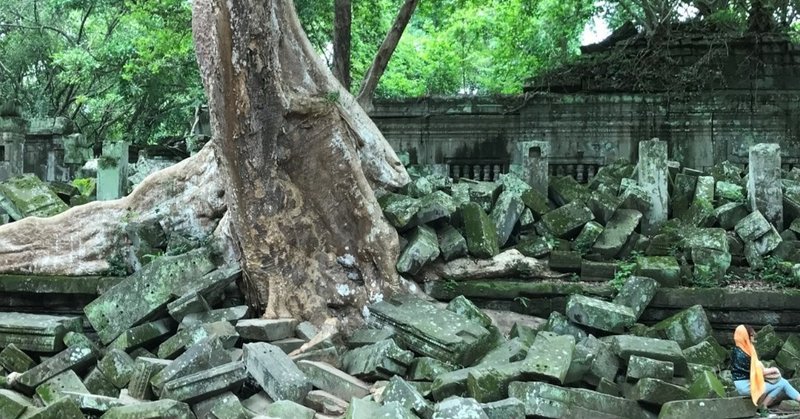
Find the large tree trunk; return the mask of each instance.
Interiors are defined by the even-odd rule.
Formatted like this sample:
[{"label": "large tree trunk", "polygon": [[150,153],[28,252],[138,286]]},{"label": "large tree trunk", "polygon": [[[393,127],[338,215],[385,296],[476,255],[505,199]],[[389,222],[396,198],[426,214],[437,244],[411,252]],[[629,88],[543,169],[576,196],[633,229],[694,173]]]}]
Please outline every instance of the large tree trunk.
[{"label": "large tree trunk", "polygon": [[202,78],[207,92],[214,140],[219,142],[221,163],[228,180],[229,191],[226,195],[234,233],[239,241],[246,280],[260,291],[260,300],[267,303],[265,317],[294,316],[318,322],[329,316],[358,314],[368,302],[397,290],[400,282],[394,267],[398,251],[397,234],[383,218],[367,176],[380,185],[400,186],[408,182],[408,175],[380,132],[313,50],[301,28],[291,0],[236,1],[195,0],[193,10],[193,32]]},{"label": "large tree trunk", "polygon": [[395,49],[404,31],[414,12],[419,0],[405,0],[391,28],[379,49],[371,66],[367,72],[362,82],[360,91],[358,95],[358,102],[367,113],[373,110],[373,97],[379,81],[382,76]]},{"label": "large tree trunk", "polygon": [[350,0],[334,0],[334,10],[333,59],[333,70],[334,76],[338,79],[345,89],[349,91],[351,86],[351,75],[350,71],[351,63],[351,31],[352,9]]}]

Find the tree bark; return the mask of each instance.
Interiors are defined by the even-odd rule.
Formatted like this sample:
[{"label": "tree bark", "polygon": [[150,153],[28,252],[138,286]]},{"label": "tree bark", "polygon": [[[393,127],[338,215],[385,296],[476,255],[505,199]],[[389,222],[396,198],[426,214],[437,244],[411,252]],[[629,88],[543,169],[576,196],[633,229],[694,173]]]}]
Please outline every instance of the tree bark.
[{"label": "tree bark", "polygon": [[333,59],[333,73],[346,90],[350,91],[351,83],[351,31],[352,9],[350,0],[334,0],[334,10]]},{"label": "tree bark", "polygon": [[408,182],[408,175],[377,127],[317,56],[301,28],[291,0],[245,0],[234,2],[218,0],[196,0],[193,5],[193,31],[200,70],[208,98],[213,137],[220,147],[220,163],[230,188],[226,195],[233,233],[237,236],[245,280],[259,291],[259,303],[266,303],[265,317],[298,317],[320,323],[328,317],[359,314],[367,303],[399,289],[400,282],[394,267],[398,251],[398,235],[384,219],[368,178],[377,184],[398,187]]},{"label": "tree bark", "polygon": [[379,49],[371,66],[367,72],[362,82],[360,91],[358,95],[358,102],[365,111],[370,112],[373,108],[372,102],[376,88],[401,37],[414,12],[419,0],[405,0],[391,28]]}]

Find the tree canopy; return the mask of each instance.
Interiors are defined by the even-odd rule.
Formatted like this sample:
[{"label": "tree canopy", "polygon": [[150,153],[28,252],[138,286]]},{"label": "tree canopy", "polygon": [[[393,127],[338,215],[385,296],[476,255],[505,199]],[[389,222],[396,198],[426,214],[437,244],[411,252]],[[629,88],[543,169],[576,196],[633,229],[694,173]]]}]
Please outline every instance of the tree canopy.
[{"label": "tree canopy", "polygon": [[[0,102],[15,101],[25,116],[66,116],[74,120],[80,130],[94,140],[123,139],[139,144],[183,137],[189,132],[195,107],[205,102],[191,39],[191,0],[5,0],[0,3]],[[799,0],[421,0],[393,55],[375,93],[379,97],[408,97],[463,94],[513,94],[521,92],[525,79],[559,66],[579,55],[580,35],[592,19],[603,18],[611,29],[631,19],[646,34],[658,34],[677,21],[699,21],[733,32],[797,30]],[[356,93],[404,0],[352,0],[351,92]],[[294,0],[301,22],[316,50],[332,65],[333,14],[334,0]]]}]

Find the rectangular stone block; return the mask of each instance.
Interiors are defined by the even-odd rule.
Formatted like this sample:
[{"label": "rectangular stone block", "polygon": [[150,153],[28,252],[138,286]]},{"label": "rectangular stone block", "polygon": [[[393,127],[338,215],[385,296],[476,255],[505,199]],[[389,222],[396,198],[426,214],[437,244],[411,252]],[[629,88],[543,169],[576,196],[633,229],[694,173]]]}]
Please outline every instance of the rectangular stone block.
[{"label": "rectangular stone block", "polygon": [[188,404],[173,400],[160,400],[152,402],[146,402],[111,408],[103,415],[103,419],[160,419],[164,418],[177,419],[196,419]]},{"label": "rectangular stone block", "polygon": [[182,295],[183,288],[196,281],[200,277],[213,270],[214,266],[206,249],[198,249],[182,255],[161,257],[146,265],[142,269],[107,291],[84,308],[86,316],[100,337],[102,342],[108,344],[124,332],[164,307],[176,295]]},{"label": "rectangular stone block", "polygon": [[680,286],[681,282],[680,275],[681,275],[680,266],[674,256],[647,256],[637,258],[634,274],[639,276],[652,278],[658,282],[661,287],[672,288]]},{"label": "rectangular stone block", "polygon": [[205,298],[196,291],[192,291],[167,304],[167,308],[169,313],[172,318],[179,322],[180,322],[186,314],[206,312],[212,310]]},{"label": "rectangular stone block", "polygon": [[296,319],[248,319],[246,320],[239,320],[236,324],[236,330],[242,338],[247,341],[266,341],[268,342],[283,339],[294,336],[294,330],[298,323]]},{"label": "rectangular stone block", "polygon": [[57,375],[41,384],[36,389],[36,393],[43,402],[47,405],[55,402],[62,397],[65,391],[70,391],[86,393],[89,392],[77,374],[70,370]]},{"label": "rectangular stone block", "polygon": [[79,407],[81,411],[92,414],[101,415],[112,408],[126,406],[134,404],[133,402],[117,398],[98,395],[87,393],[65,391],[62,394],[69,399]]},{"label": "rectangular stone block", "polygon": [[161,392],[161,398],[181,401],[191,403],[228,391],[233,391],[242,384],[247,377],[247,371],[244,366],[244,362],[234,362],[214,367],[210,369],[174,379],[165,383]]},{"label": "rectangular stone block", "polygon": [[244,344],[244,361],[248,372],[271,398],[275,400],[281,400],[286,399],[301,403],[311,389],[311,384],[306,376],[284,352],[275,346],[265,343]]},{"label": "rectangular stone block", "polygon": [[635,322],[636,318],[631,308],[590,297],[579,295],[571,295],[567,301],[566,314],[569,319],[574,322],[580,324],[600,330],[615,333],[621,333],[628,327],[632,326]]},{"label": "rectangular stone block", "polygon": [[612,302],[630,308],[633,313],[635,320],[638,320],[651,301],[659,287],[659,283],[654,279],[646,277],[636,276],[632,276],[627,279],[617,295]]},{"label": "rectangular stone block", "polygon": [[344,400],[350,400],[353,398],[363,398],[370,394],[370,385],[339,370],[326,363],[305,360],[297,361],[297,366],[314,386]]},{"label": "rectangular stone block", "polygon": [[13,343],[19,350],[52,353],[64,349],[63,338],[68,331],[82,332],[82,324],[79,317],[54,316],[24,313],[2,312],[0,316],[0,348]]},{"label": "rectangular stone block", "polygon": [[108,348],[130,351],[141,347],[150,345],[168,337],[175,329],[175,322],[171,319],[165,318],[158,320],[142,324],[134,327],[124,332],[109,345]]},{"label": "rectangular stone block", "polygon": [[133,371],[128,386],[128,394],[135,399],[144,400],[150,399],[153,396],[150,382],[153,377],[164,368],[170,364],[170,361],[153,358],[140,357],[135,360]]},{"label": "rectangular stone block", "polygon": [[67,370],[81,371],[85,367],[95,360],[95,354],[90,348],[84,347],[71,347],[51,357],[29,370],[19,376],[15,382],[14,386],[27,394],[32,394],[35,388],[44,382]]},{"label": "rectangular stone block", "polygon": [[187,314],[182,320],[179,327],[181,329],[205,323],[214,323],[220,321],[227,321],[233,323],[246,317],[250,308],[245,305],[242,306],[238,306],[214,310],[208,312]]},{"label": "rectangular stone block", "polygon": [[653,378],[642,378],[635,384],[629,394],[629,398],[651,405],[662,405],[670,401],[687,399],[689,394],[686,388],[661,380]]},{"label": "rectangular stone block", "polygon": [[438,308],[434,304],[409,296],[400,296],[387,301],[379,302],[370,306],[370,321],[379,328],[389,326],[395,329],[397,341],[403,346],[411,349],[418,354],[464,365],[469,365],[487,353],[493,342],[493,335],[477,321],[471,320],[452,312]]},{"label": "rectangular stone block", "polygon": [[644,419],[648,416],[635,400],[628,400],[589,390],[565,388],[539,382],[513,382],[509,387],[509,396],[519,399],[525,403],[526,415],[535,417],[558,418],[573,418],[578,417],[587,419],[592,417],[601,418],[620,417],[618,418]]},{"label": "rectangular stone block", "polygon": [[618,335],[614,336],[608,336],[600,339],[609,343],[614,353],[622,359],[624,364],[627,364],[632,355],[636,355],[652,359],[672,362],[676,375],[684,375],[687,371],[687,364],[681,349],[679,345],[674,341],[627,335]]},{"label": "rectangular stone block", "polygon": [[541,218],[546,228],[555,236],[561,238],[569,238],[577,234],[587,222],[594,220],[594,213],[580,201],[575,201],[549,212]]},{"label": "rectangular stone block", "polygon": [[674,363],[667,361],[661,361],[640,356],[633,355],[628,359],[627,378],[633,381],[644,378],[653,378],[668,381],[672,379],[674,375]]},{"label": "rectangular stone block", "polygon": [[181,353],[189,347],[207,338],[217,338],[225,349],[230,349],[239,341],[239,335],[233,325],[226,321],[220,321],[215,323],[201,324],[180,330],[165,341],[158,348],[157,355],[161,358],[173,358]]},{"label": "rectangular stone block", "polygon": [[12,343],[6,346],[0,353],[0,367],[1,367],[10,372],[16,372],[21,373],[26,371],[33,367],[36,363],[24,352]]},{"label": "rectangular stone block", "polygon": [[399,348],[393,340],[389,339],[368,346],[364,346],[348,351],[345,355],[342,362],[343,370],[352,375],[358,378],[366,380],[377,380],[381,379],[386,380],[396,375],[405,376],[407,370],[414,358],[413,352]]},{"label": "rectangular stone block", "polygon": [[747,418],[753,417],[756,412],[756,407],[749,397],[736,397],[734,398],[708,399],[684,400],[677,400],[666,403],[662,406],[658,419],[664,419],[707,418],[724,419]]},{"label": "rectangular stone block", "polygon": [[170,381],[230,362],[230,357],[217,338],[209,338],[191,347],[185,352],[156,374],[150,381],[155,392],[159,393],[166,382]]}]

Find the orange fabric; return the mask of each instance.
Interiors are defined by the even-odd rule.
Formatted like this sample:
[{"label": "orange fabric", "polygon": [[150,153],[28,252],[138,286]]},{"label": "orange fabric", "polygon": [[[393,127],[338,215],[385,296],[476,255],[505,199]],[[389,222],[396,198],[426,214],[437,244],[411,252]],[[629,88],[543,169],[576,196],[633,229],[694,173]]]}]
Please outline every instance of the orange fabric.
[{"label": "orange fabric", "polygon": [[765,385],[764,372],[758,359],[756,351],[750,339],[748,331],[744,325],[739,325],[735,330],[734,337],[735,345],[751,357],[750,370],[750,385],[751,399],[756,406],[765,389]]}]

